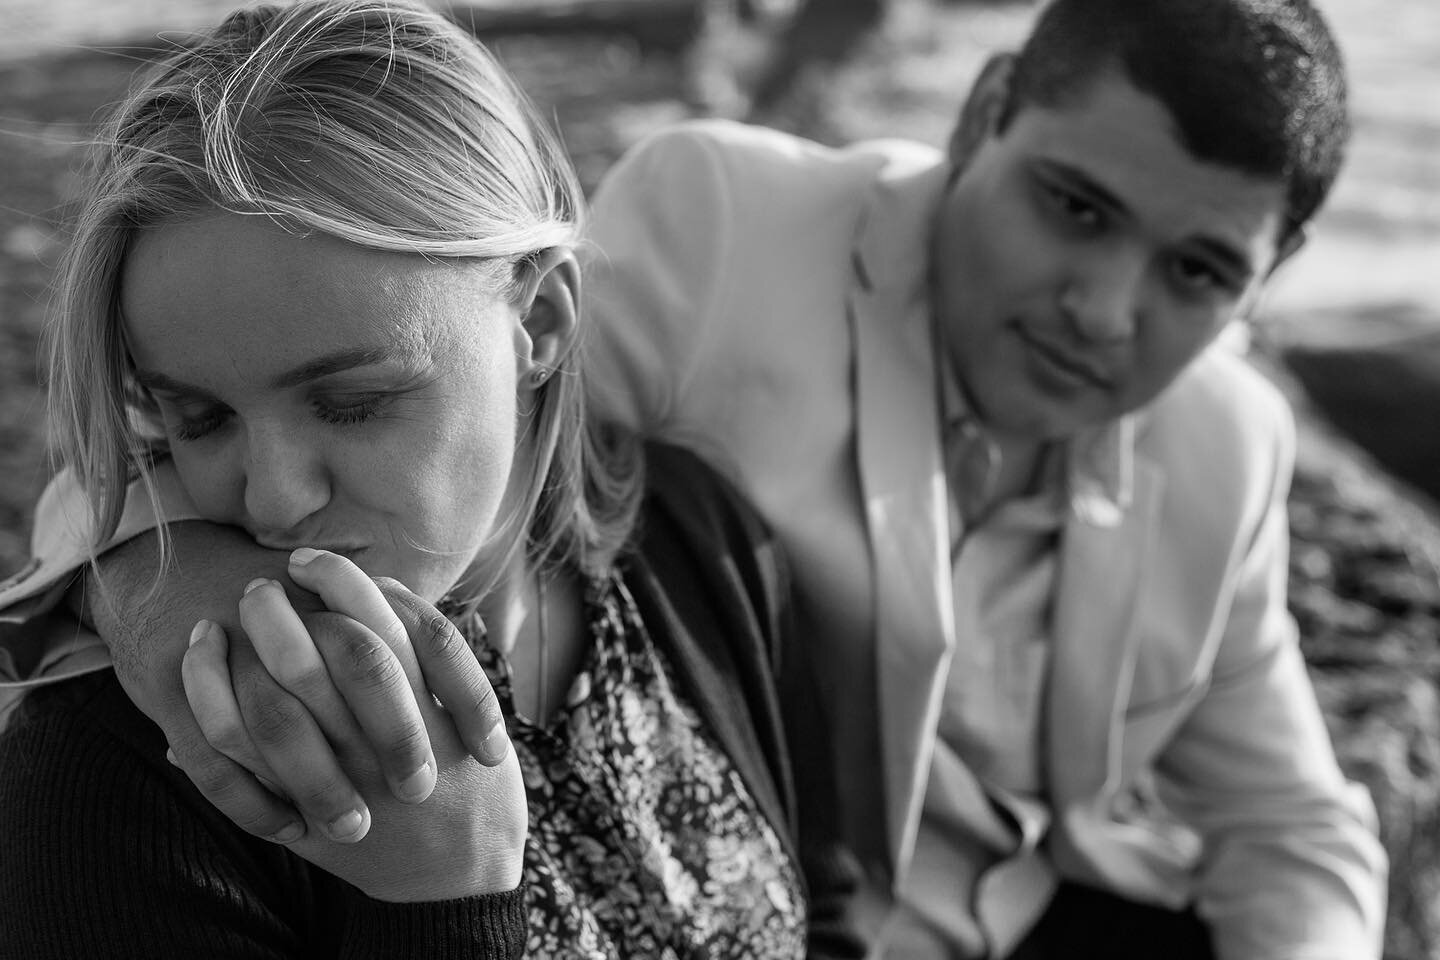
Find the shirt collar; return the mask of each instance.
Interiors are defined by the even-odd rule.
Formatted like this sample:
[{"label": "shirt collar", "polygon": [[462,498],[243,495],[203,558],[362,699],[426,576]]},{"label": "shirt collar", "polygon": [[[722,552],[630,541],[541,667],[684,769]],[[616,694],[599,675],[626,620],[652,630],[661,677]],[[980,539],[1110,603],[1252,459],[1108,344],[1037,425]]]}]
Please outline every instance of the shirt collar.
[{"label": "shirt collar", "polygon": [[[1069,515],[1080,522],[1099,527],[1112,527],[1119,524],[1132,501],[1133,491],[1136,417],[1130,414],[1084,430],[1064,441],[1058,451],[1059,465],[1043,470],[1043,487],[1038,494],[1068,508]],[[937,338],[936,350],[940,368],[939,384],[942,421],[947,436],[984,434],[986,428],[972,410],[948,353],[939,343]]]}]

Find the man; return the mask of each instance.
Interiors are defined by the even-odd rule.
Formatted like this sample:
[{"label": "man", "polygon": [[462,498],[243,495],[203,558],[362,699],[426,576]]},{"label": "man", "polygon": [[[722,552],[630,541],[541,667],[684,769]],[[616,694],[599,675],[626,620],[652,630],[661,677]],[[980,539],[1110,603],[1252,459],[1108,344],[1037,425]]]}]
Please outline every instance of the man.
[{"label": "man", "polygon": [[844,834],[860,856],[867,888],[860,919],[888,957],[1176,956],[1344,958],[1378,956],[1384,869],[1368,799],[1339,774],[1285,610],[1285,517],[1294,428],[1277,393],[1216,341],[1288,255],[1334,179],[1347,134],[1342,67],[1324,24],[1304,0],[1055,0],[1017,57],[992,61],[973,89],[946,155],[892,141],[834,151],[775,133],[711,122],[659,134],[624,158],[596,196],[591,286],[598,405],[617,419],[697,448],[740,481],[786,542],[835,735],[829,757]]}]

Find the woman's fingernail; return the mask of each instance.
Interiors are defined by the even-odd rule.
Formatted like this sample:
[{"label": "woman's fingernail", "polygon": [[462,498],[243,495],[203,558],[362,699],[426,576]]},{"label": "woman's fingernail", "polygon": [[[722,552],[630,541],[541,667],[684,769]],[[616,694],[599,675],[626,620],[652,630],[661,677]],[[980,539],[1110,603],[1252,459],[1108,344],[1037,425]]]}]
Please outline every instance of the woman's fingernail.
[{"label": "woman's fingernail", "polygon": [[244,594],[247,595],[251,592],[259,587],[271,582],[273,582],[267,578],[256,578],[249,582],[244,589]]},{"label": "woman's fingernail", "polygon": [[281,829],[272,835],[270,839],[274,842],[282,844],[287,844],[295,841],[299,839],[304,835],[305,829],[302,823],[296,822],[291,822]]},{"label": "woman's fingernail", "polygon": [[420,802],[427,798],[433,789],[435,781],[434,769],[428,761],[413,774],[396,784],[396,796],[404,802],[413,803]]},{"label": "woman's fingernail", "polygon": [[478,759],[486,766],[494,766],[500,763],[508,753],[510,743],[503,719],[500,719],[491,729],[479,746],[480,755]]},{"label": "woman's fingernail", "polygon": [[293,566],[304,566],[320,555],[321,551],[308,547],[296,548],[291,554],[289,562]]},{"label": "woman's fingernail", "polygon": [[333,840],[344,842],[354,839],[363,827],[363,818],[360,812],[356,810],[352,810],[333,819],[328,825],[328,831]]},{"label": "woman's fingernail", "polygon": [[193,646],[208,633],[210,625],[209,620],[203,619],[196,623],[192,629],[189,639],[189,646]]},{"label": "woman's fingernail", "polygon": [[165,755],[167,761],[172,765],[179,767],[178,760],[172,749],[167,747]]}]

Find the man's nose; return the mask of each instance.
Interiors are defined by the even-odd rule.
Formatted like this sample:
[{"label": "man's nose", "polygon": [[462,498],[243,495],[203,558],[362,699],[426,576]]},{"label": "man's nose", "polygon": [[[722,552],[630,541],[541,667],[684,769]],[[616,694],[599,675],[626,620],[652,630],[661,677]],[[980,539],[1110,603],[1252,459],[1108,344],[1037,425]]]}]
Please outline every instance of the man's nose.
[{"label": "man's nose", "polygon": [[258,425],[249,430],[245,469],[245,507],[253,529],[278,532],[293,529],[328,503],[331,493],[330,478],[322,456],[313,444],[270,425]]},{"label": "man's nose", "polygon": [[1130,339],[1135,334],[1143,299],[1146,269],[1142,258],[1116,250],[1088,258],[1076,266],[1060,294],[1060,309],[1082,339],[1098,343],[1119,342]]}]

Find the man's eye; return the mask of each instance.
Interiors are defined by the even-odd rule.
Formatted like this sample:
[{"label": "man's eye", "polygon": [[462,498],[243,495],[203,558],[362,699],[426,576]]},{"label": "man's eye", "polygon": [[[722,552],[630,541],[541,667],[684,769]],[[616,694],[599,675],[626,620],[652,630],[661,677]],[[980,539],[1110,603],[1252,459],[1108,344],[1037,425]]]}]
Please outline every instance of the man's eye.
[{"label": "man's eye", "polygon": [[1228,292],[1232,291],[1234,285],[1226,275],[1204,260],[1196,257],[1181,256],[1173,259],[1171,270],[1175,282],[1179,288],[1192,294],[1205,294],[1213,291]]},{"label": "man's eye", "polygon": [[1102,224],[1102,212],[1098,206],[1092,203],[1083,196],[1062,186],[1051,183],[1042,183],[1041,187],[1050,207],[1065,220],[1076,225],[1092,229]]}]

